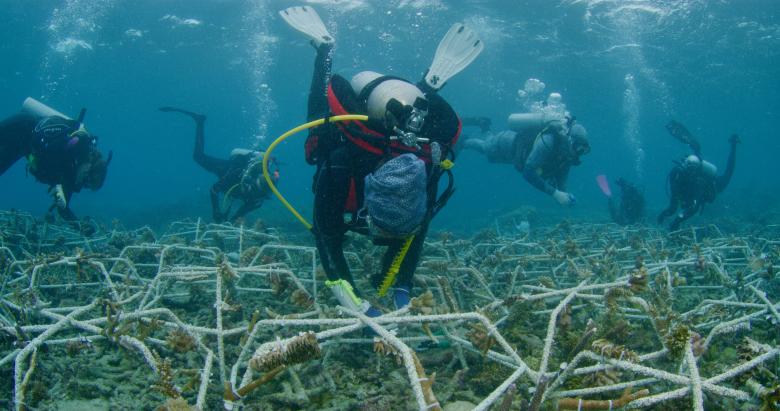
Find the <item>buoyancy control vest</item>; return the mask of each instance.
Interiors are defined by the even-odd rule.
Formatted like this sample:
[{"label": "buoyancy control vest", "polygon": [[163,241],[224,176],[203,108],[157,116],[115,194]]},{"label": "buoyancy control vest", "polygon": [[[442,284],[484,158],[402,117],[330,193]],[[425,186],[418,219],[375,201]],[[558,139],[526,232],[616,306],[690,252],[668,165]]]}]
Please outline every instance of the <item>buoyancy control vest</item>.
[{"label": "buoyancy control vest", "polygon": [[[334,141],[326,142],[320,139],[338,140],[341,135],[347,141],[368,152],[376,155],[393,157],[406,153],[414,153],[429,165],[431,160],[431,143],[437,142],[442,149],[442,155],[444,159],[458,140],[461,130],[461,121],[449,104],[436,93],[431,92],[424,94],[429,104],[428,111],[419,137],[429,138],[429,142],[419,144],[419,148],[408,146],[390,138],[395,132],[386,128],[381,119],[370,119],[366,122],[352,121],[340,122],[331,128],[335,135],[326,136],[318,133],[307,141],[307,161],[312,163],[310,154],[333,145]],[[360,96],[356,95],[349,82],[342,76],[334,75],[327,87],[327,98],[330,111],[335,115],[348,114],[361,114],[366,112],[366,101],[368,93],[364,90]],[[381,76],[366,87],[374,87],[383,81],[398,78],[389,76]]]}]

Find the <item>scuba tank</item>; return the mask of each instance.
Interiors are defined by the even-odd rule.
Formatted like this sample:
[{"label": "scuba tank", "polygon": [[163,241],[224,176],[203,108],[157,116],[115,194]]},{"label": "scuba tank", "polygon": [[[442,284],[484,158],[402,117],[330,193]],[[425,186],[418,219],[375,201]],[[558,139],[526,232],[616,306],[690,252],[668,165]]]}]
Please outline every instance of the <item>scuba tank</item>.
[{"label": "scuba tank", "polygon": [[565,124],[565,119],[558,115],[552,113],[540,112],[530,112],[528,113],[517,113],[511,114],[508,118],[508,126],[510,130],[520,133],[524,133],[529,131],[533,131],[537,132],[552,124],[556,123]]},{"label": "scuba tank", "polygon": [[24,101],[22,105],[22,111],[33,115],[37,117],[43,117],[58,116],[68,120],[72,120],[71,118],[58,111],[31,97],[27,97]]}]

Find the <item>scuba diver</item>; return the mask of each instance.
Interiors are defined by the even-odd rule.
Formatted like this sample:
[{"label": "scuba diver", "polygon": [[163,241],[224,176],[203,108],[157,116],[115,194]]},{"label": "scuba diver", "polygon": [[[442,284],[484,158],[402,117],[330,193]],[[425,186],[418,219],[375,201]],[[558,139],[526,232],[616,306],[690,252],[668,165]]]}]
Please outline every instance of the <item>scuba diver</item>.
[{"label": "scuba diver", "polygon": [[645,200],[642,191],[635,185],[622,178],[618,178],[615,183],[621,190],[621,195],[619,205],[614,196],[609,196],[608,204],[611,217],[614,222],[620,225],[630,225],[638,223],[644,218],[645,210]]},{"label": "scuba diver", "polygon": [[729,138],[730,148],[726,169],[722,175],[718,175],[716,166],[702,158],[699,143],[689,131],[680,123],[672,120],[665,126],[672,136],[689,145],[694,152],[683,160],[676,163],[670,172],[667,181],[670,194],[670,202],[668,207],[660,213],[657,219],[658,224],[662,224],[665,219],[673,214],[681,207],[681,212],[677,214],[670,225],[670,231],[677,230],[681,223],[702,211],[705,204],[713,202],[718,194],[724,190],[729,183],[734,172],[735,164],[736,147],[740,142],[740,137],[733,133]]},{"label": "scuba diver", "polygon": [[[471,138],[464,141],[463,147],[483,153],[490,163],[513,164],[527,182],[537,189],[551,196],[560,204],[564,206],[574,205],[576,201],[574,196],[566,191],[566,183],[570,168],[581,163],[580,157],[591,152],[586,129],[567,114],[566,117],[549,119],[545,113],[522,113],[510,115],[509,120],[510,129],[496,133],[485,132],[485,124],[489,124],[487,120],[476,118],[463,125],[475,125],[481,128],[486,138]],[[561,96],[553,92],[550,97],[554,100],[559,100]]]},{"label": "scuba diver", "polygon": [[[210,197],[214,222],[221,223],[229,220],[234,222],[262,206],[263,202],[270,196],[270,190],[262,175],[262,166],[264,152],[238,148],[232,150],[229,159],[216,158],[205,154],[204,149],[205,144],[204,127],[206,116],[181,109],[170,107],[160,107],[160,111],[168,113],[172,112],[184,114],[192,118],[196,123],[195,144],[193,154],[194,161],[206,170],[217,176],[218,180],[212,186],[210,190]],[[234,200],[243,202],[233,216],[229,219]],[[275,182],[279,177],[278,167],[273,174]]]},{"label": "scuba diver", "polygon": [[[369,71],[360,72],[350,79],[332,74],[330,53],[335,43],[317,14],[310,6],[283,9],[279,14],[291,27],[307,36],[316,50],[313,78],[310,89],[307,114],[309,120],[344,114],[368,114],[368,121],[330,122],[309,131],[305,146],[306,162],[318,166],[313,179],[314,203],[314,223],[312,229],[323,267],[328,279],[326,284],[343,307],[371,316],[378,316],[382,313],[359,295],[345,257],[343,246],[346,231],[352,231],[371,236],[374,245],[388,246],[381,264],[382,273],[371,278],[381,297],[392,288],[393,301],[397,309],[409,305],[413,276],[419,261],[430,221],[454,192],[451,168],[452,149],[460,133],[460,121],[451,106],[437,93],[450,78],[468,66],[482,50],[483,45],[473,32],[461,24],[454,25],[440,43],[432,64],[421,81],[415,84],[400,78]],[[446,190],[438,196],[439,178],[446,174],[450,180]],[[345,222],[345,214],[349,214],[351,221]]]},{"label": "scuba diver", "polygon": [[36,180],[49,186],[49,191],[54,201],[48,211],[47,218],[53,218],[52,211],[56,209],[61,218],[87,235],[91,235],[95,229],[91,224],[82,225],[70,207],[72,195],[84,188],[99,190],[105,182],[108,166],[112,158],[112,151],[105,160],[97,147],[97,137],[88,132],[83,122],[86,110],[82,109],[77,119],[72,119],[32,98],[27,98],[23,104],[21,112],[10,117],[0,121],[0,176],[22,157],[27,158],[27,172],[33,175]]}]

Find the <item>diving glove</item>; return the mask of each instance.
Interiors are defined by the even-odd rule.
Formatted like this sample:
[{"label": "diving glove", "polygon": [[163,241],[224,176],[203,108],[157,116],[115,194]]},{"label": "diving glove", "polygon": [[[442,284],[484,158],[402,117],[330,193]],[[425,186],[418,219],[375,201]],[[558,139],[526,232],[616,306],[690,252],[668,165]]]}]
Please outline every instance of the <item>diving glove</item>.
[{"label": "diving glove", "polygon": [[565,206],[573,206],[576,202],[576,198],[572,194],[558,190],[556,189],[552,196],[560,205]]},{"label": "diving glove", "polygon": [[60,209],[65,209],[67,206],[67,200],[63,189],[61,184],[58,184],[51,188],[50,188],[49,192],[52,196],[56,205]]}]

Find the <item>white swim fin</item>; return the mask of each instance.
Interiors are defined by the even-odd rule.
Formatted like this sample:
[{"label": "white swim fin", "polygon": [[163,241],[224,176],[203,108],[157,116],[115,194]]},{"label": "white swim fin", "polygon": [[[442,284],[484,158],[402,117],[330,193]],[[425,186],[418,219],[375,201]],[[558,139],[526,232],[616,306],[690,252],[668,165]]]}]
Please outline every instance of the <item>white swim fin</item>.
[{"label": "white swim fin", "polygon": [[482,52],[484,45],[475,32],[461,23],[455,23],[441,40],[436,51],[433,61],[424,78],[425,82],[435,90],[439,90],[452,77],[464,69]]},{"label": "white swim fin", "polygon": [[328,32],[323,22],[315,10],[308,6],[300,6],[296,7],[291,7],[280,11],[279,14],[289,26],[305,35],[313,41],[316,47],[318,47],[323,44],[332,44],[336,41]]}]

